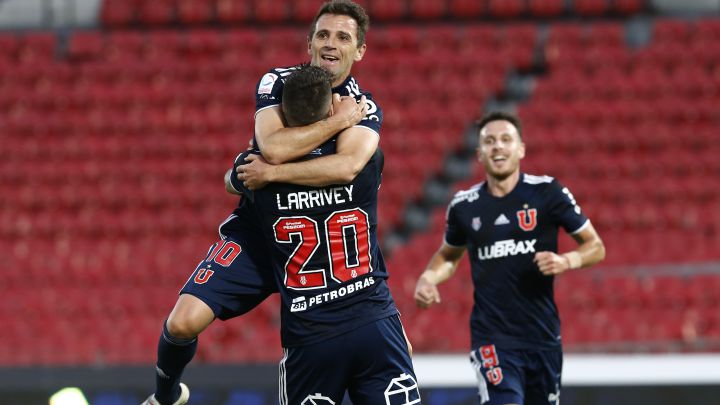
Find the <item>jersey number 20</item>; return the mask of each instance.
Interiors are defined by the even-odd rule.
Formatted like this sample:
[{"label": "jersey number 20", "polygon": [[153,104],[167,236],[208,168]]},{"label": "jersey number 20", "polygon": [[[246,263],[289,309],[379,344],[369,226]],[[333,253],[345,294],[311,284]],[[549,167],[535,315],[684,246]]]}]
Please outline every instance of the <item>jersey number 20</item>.
[{"label": "jersey number 20", "polygon": [[[334,212],[324,221],[325,242],[331,277],[336,281],[341,283],[370,272],[370,253],[368,215],[361,209]],[[285,284],[288,288],[297,289],[307,289],[322,288],[327,286],[325,269],[306,269],[306,265],[316,253],[320,245],[320,235],[317,223],[314,219],[304,216],[278,218],[274,226],[275,240],[279,243],[297,243],[285,266]]]}]

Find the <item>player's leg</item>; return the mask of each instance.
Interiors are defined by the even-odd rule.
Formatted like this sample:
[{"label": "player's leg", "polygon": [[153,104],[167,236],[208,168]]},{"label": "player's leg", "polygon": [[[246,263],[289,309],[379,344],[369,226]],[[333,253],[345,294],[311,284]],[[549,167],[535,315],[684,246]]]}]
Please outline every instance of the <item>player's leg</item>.
[{"label": "player's leg", "polygon": [[510,351],[497,349],[495,345],[489,344],[480,347],[470,352],[470,360],[478,380],[478,390],[479,403],[485,405],[524,405],[525,377],[524,369],[525,355],[520,351]]},{"label": "player's leg", "polygon": [[530,359],[530,369],[528,376],[526,387],[526,404],[531,405],[557,405],[560,403],[561,384],[562,359],[562,350],[543,350],[545,351],[530,352],[528,355]]},{"label": "player's leg", "polygon": [[181,294],[164,325],[158,344],[156,372],[156,389],[154,395],[155,400],[162,404],[172,404],[181,394],[180,379],[185,368],[195,355],[197,348],[199,334],[212,323],[215,318],[213,311],[207,304],[197,297],[187,294]]},{"label": "player's leg", "polygon": [[348,390],[351,401],[355,405],[373,405],[377,404],[400,405],[421,404],[418,386],[410,354],[410,349],[401,323],[398,314],[374,322],[357,329],[347,334],[348,347],[346,349],[346,356],[352,356],[352,373],[349,383]]},{"label": "player's leg", "polygon": [[247,228],[249,221],[234,225],[237,219],[228,223],[233,224],[232,231],[221,240],[211,246],[205,258],[197,267],[180,292],[179,299],[163,327],[163,331],[159,340],[155,398],[163,404],[172,404],[181,393],[180,380],[184,369],[194,356],[197,348],[199,334],[212,323],[215,318],[225,320],[244,314],[257,306],[277,288],[268,264],[260,250],[265,246],[258,242],[257,233]]},{"label": "player's leg", "polygon": [[345,352],[352,349],[347,347],[341,336],[315,344],[298,347],[284,348],[284,356],[279,365],[279,405],[341,405],[348,382],[348,372],[349,359]]}]

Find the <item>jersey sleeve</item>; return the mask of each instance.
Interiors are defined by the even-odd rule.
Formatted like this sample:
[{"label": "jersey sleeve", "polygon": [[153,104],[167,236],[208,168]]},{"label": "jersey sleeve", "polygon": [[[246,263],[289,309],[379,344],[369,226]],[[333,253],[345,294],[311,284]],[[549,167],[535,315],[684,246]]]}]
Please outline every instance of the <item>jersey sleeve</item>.
[{"label": "jersey sleeve", "polygon": [[553,180],[553,182],[549,185],[550,189],[549,204],[551,217],[558,226],[562,226],[565,231],[571,234],[581,231],[589,222],[588,218],[584,215],[581,209],[570,190],[561,184],[557,180]]},{"label": "jersey sleeve", "polygon": [[282,100],[282,95],[284,83],[281,77],[282,73],[276,69],[272,69],[264,74],[257,84],[255,93],[256,99],[256,103],[255,114],[264,109],[270,107],[280,105]]},{"label": "jersey sleeve", "polygon": [[371,93],[362,93],[354,97],[359,101],[363,94],[366,98],[366,102],[368,109],[366,116],[357,124],[354,126],[367,128],[375,133],[379,136],[383,118],[383,112],[378,103],[373,98]]},{"label": "jersey sleeve", "polygon": [[230,179],[231,186],[237,191],[241,193],[252,201],[254,201],[254,192],[246,187],[237,177],[238,174],[237,167],[242,164],[246,164],[245,159],[248,155],[253,154],[259,154],[259,151],[255,150],[254,151],[246,150],[238,155],[235,159],[233,165],[231,174]]},{"label": "jersey sleeve", "polygon": [[444,240],[449,245],[457,247],[463,247],[466,245],[467,239],[458,217],[458,211],[455,207],[455,205],[451,203],[446,212],[446,224]]}]

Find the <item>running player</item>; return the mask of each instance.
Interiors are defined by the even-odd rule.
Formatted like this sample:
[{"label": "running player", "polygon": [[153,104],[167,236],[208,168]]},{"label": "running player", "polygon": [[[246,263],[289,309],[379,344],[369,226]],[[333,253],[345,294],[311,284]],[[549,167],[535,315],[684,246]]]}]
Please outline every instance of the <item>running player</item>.
[{"label": "running player", "polygon": [[[492,113],[480,120],[478,156],[486,171],[486,181],[456,194],[448,207],[444,241],[431,259],[417,282],[414,298],[419,307],[426,308],[440,301],[440,295],[436,286],[453,275],[464,252],[468,250],[474,288],[474,304],[470,322],[472,346],[470,357],[478,377],[480,403],[496,405],[547,404],[558,405],[560,396],[562,361],[560,323],[553,295],[553,277],[569,270],[590,266],[603,260],[605,253],[603,242],[569,190],[552,177],[532,175],[520,172],[519,164],[525,153],[519,120],[512,114]],[[578,242],[577,249],[558,255],[558,232],[561,227]]]}]

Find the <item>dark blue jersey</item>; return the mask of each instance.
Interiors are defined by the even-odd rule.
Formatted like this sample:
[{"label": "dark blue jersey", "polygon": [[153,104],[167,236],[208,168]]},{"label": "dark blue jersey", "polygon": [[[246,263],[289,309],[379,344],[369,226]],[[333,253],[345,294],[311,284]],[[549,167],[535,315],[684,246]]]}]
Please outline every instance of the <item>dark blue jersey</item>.
[{"label": "dark blue jersey", "polygon": [[[281,105],[285,78],[301,67],[295,65],[294,67],[278,68],[272,69],[261,78],[256,87],[256,113],[264,109]],[[368,109],[367,114],[357,126],[365,127],[379,135],[381,125],[383,118],[382,110],[373,99],[371,94],[363,91],[359,86],[357,82],[352,76],[348,76],[344,82],[338,86],[333,88],[331,92],[340,94],[342,96],[353,96],[359,101],[361,96],[365,96]],[[330,145],[334,145],[334,139]]]},{"label": "dark blue jersey", "polygon": [[559,227],[570,233],[580,232],[589,222],[569,191],[551,177],[522,174],[514,191],[500,198],[489,195],[485,182],[457,193],[448,207],[445,240],[449,245],[467,247],[474,286],[474,305],[471,317],[471,333],[473,348],[490,342],[506,349],[526,348],[534,349],[560,347],[560,324],[553,293],[554,277],[543,275],[533,261],[536,252],[545,251],[557,252]]},{"label": "dark blue jersey", "polygon": [[[271,244],[269,254],[282,297],[281,332],[283,347],[310,345],[347,332],[369,323],[398,313],[386,283],[387,272],[377,238],[377,197],[383,163],[382,152],[378,151],[350,184],[324,187],[320,188],[276,183],[254,192],[254,208],[261,223],[264,238]],[[256,93],[256,112],[281,104],[284,81],[297,67],[272,69],[260,79]],[[333,88],[333,93],[355,97],[358,101],[364,94],[368,107],[368,114],[357,126],[369,128],[368,136],[378,136],[383,117],[382,111],[369,94],[362,91],[353,77],[348,77],[341,85]],[[311,152],[304,160],[335,153],[335,136]]]},{"label": "dark blue jersey", "polygon": [[379,150],[350,184],[317,188],[275,183],[255,192],[254,206],[260,219],[263,235],[271,244],[270,256],[282,298],[281,336],[284,347],[313,344],[355,329],[368,323],[398,313],[386,283],[387,272],[377,238],[377,196],[382,165],[382,155]]}]

